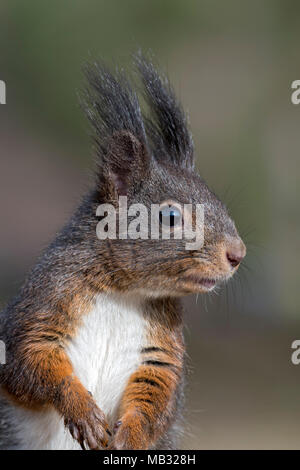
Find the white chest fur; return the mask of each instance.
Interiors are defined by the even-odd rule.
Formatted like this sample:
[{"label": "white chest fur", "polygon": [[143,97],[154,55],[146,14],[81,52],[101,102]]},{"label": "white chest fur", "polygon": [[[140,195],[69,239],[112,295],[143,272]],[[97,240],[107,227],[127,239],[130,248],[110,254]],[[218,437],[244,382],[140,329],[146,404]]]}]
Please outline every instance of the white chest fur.
[{"label": "white chest fur", "polygon": [[100,408],[105,412],[108,420],[113,420],[115,411],[129,377],[139,365],[140,353],[144,335],[144,320],[141,310],[137,304],[132,301],[116,299],[109,296],[102,295],[97,298],[94,309],[88,314],[78,335],[70,345],[68,353],[73,365],[75,373],[87,389],[91,391]]},{"label": "white chest fur", "polygon": [[[98,405],[105,413],[109,423],[113,424],[123,391],[130,376],[138,367],[140,359],[140,351],[142,347],[145,331],[145,323],[140,305],[135,301],[102,294],[97,297],[93,308],[85,317],[77,335],[68,347],[67,352],[72,363],[76,374],[84,385],[93,395]],[[61,449],[73,449],[79,447],[64,429],[62,420],[54,410],[43,413],[19,411],[23,414],[21,418],[22,435],[26,448]]]}]

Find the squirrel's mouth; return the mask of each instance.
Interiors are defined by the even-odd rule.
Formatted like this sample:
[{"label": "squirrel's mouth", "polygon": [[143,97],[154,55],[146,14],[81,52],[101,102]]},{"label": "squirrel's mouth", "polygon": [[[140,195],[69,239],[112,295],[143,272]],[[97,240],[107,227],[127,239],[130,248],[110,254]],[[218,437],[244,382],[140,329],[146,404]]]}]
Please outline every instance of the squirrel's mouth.
[{"label": "squirrel's mouth", "polygon": [[189,274],[191,275],[184,276],[182,280],[186,283],[194,285],[195,287],[202,288],[206,290],[211,290],[216,286],[217,282],[217,280],[213,278],[210,278],[202,277],[199,275],[193,274]]}]

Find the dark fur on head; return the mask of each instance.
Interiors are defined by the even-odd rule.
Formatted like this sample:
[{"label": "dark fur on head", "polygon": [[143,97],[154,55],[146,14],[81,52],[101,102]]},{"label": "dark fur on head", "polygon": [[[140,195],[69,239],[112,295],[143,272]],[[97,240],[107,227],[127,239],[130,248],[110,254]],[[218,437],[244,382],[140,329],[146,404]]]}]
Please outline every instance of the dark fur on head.
[{"label": "dark fur on head", "polygon": [[[150,209],[151,203],[159,204],[168,200],[183,203],[205,204],[205,245],[198,253],[185,251],[185,240],[166,240],[158,242],[151,240],[115,240],[110,243],[111,253],[123,253],[127,268],[128,279],[132,278],[135,288],[139,289],[143,286],[152,291],[157,289],[158,283],[166,288],[164,292],[169,294],[180,281],[181,276],[190,270],[202,270],[202,277],[224,280],[231,276],[232,271],[226,258],[226,252],[229,244],[241,244],[235,227],[224,206],[208,188],[204,181],[194,171],[194,150],[192,138],[187,125],[187,119],[166,76],[158,72],[151,61],[139,54],[134,59],[135,67],[141,79],[147,109],[142,113],[135,85],[127,77],[123,71],[113,74],[104,66],[96,63],[85,68],[89,86],[84,95],[84,107],[94,130],[98,166],[97,183],[97,203],[108,202],[116,204],[120,195],[127,195],[129,203],[142,203]],[[178,285],[178,294],[186,293],[186,286],[182,291],[182,286]],[[159,276],[153,280],[153,272],[159,272]],[[122,262],[118,256],[118,263]]]}]

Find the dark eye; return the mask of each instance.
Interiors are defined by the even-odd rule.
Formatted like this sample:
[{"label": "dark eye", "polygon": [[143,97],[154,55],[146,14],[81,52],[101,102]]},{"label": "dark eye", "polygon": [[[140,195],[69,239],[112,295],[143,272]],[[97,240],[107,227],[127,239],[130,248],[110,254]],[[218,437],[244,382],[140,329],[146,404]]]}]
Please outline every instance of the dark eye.
[{"label": "dark eye", "polygon": [[181,212],[178,208],[170,206],[165,206],[167,207],[162,208],[159,213],[159,220],[161,225],[167,227],[175,227],[179,225],[181,225]]}]

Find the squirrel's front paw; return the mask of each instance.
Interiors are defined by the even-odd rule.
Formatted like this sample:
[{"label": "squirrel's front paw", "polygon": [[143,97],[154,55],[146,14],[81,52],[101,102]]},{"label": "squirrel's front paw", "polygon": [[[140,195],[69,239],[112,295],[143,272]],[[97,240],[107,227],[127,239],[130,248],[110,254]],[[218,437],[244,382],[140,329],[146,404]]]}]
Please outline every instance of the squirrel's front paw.
[{"label": "squirrel's front paw", "polygon": [[149,437],[149,424],[141,414],[135,411],[130,411],[125,414],[121,419],[122,420],[117,421],[114,427],[114,436],[112,444],[109,449],[116,450],[145,450],[149,449],[151,443]]},{"label": "squirrel's front paw", "polygon": [[77,440],[83,450],[87,448],[94,450],[100,450],[107,447],[111,434],[103,412],[97,407],[96,403],[89,401],[88,408],[84,416],[79,416],[71,418],[65,418],[65,425],[69,430],[73,438]]}]

